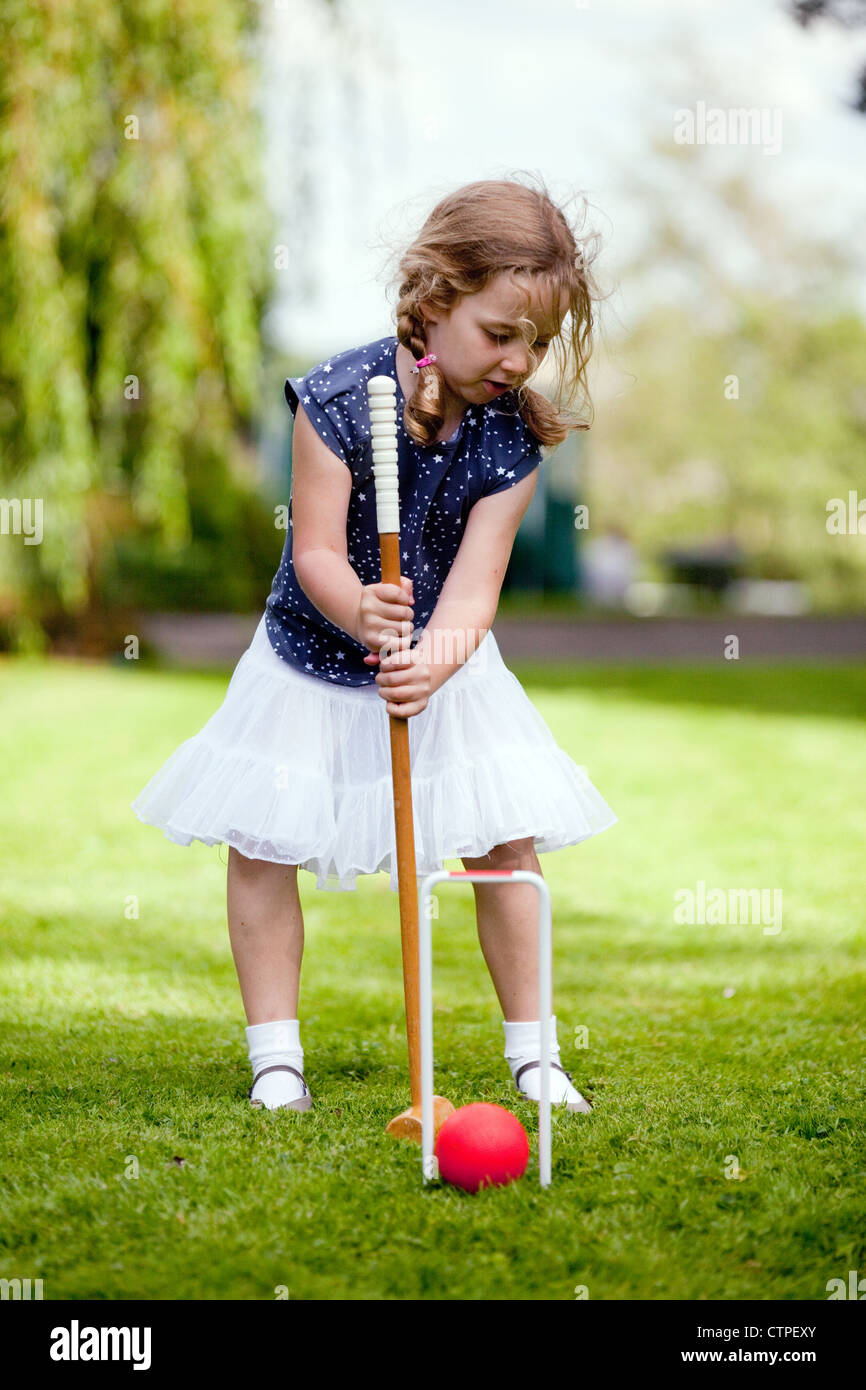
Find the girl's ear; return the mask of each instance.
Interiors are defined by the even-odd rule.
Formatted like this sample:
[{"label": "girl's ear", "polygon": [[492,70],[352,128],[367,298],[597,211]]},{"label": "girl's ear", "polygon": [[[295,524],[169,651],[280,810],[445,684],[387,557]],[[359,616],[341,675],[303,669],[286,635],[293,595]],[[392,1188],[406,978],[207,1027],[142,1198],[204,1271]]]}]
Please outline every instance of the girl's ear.
[{"label": "girl's ear", "polygon": [[420,301],[418,305],[419,310],[426,327],[426,323],[437,323],[436,311],[428,301]]}]

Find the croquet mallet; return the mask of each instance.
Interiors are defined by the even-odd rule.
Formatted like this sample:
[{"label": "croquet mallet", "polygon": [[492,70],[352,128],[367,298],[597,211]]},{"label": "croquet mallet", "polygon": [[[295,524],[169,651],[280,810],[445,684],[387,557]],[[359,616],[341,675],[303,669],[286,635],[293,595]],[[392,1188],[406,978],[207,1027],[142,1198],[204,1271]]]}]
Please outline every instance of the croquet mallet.
[{"label": "croquet mallet", "polygon": [[[419,941],[418,896],[412,799],[408,719],[389,714],[389,719],[403,972],[410,1082],[411,1105],[387,1124],[386,1133],[422,1144],[421,1046],[419,990]],[[373,455],[375,496],[380,548],[382,582],[400,585],[399,503],[396,404],[396,383],[390,376],[378,375],[369,379],[367,386]],[[438,1095],[433,1097],[434,1129],[435,1133],[455,1110],[450,1101]]]}]

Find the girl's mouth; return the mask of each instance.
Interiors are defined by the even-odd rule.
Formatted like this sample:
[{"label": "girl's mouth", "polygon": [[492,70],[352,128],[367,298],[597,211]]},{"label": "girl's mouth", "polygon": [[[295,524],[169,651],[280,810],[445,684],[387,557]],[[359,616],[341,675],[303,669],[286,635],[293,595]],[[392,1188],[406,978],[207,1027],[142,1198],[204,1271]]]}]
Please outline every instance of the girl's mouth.
[{"label": "girl's mouth", "polygon": [[508,385],[492,381],[488,379],[484,379],[483,384],[486,390],[492,395],[498,395],[509,389]]}]

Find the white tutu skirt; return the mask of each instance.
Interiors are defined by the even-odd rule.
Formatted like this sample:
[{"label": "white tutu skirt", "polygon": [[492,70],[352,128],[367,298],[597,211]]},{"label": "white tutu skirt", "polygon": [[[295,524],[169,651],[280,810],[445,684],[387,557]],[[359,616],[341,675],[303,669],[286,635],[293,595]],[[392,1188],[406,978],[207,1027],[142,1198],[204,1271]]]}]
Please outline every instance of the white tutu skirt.
[{"label": "white tutu skirt", "polygon": [[[316,875],[318,889],[354,891],[357,876],[388,871],[393,892],[398,888],[388,712],[377,685],[348,688],[291,667],[271,647],[263,615],[252,641],[233,672],[224,701],[199,732],[178,747],[130,804],[141,822],[161,827],[168,839],[184,847],[194,840],[231,845],[247,858],[294,864]],[[581,768],[557,744],[548,726],[503,660],[491,629],[468,660],[431,696],[424,711],[408,719],[417,875],[444,868],[446,859],[483,856],[498,844],[531,836],[538,855],[581,842],[617,823],[617,817]]]}]

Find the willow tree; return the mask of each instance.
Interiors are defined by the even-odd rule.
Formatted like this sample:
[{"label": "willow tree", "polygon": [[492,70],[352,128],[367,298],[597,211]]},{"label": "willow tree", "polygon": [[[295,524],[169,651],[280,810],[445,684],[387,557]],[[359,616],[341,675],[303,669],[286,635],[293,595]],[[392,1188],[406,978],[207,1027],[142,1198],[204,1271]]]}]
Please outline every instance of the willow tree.
[{"label": "willow tree", "polygon": [[[257,405],[260,319],[271,287],[275,232],[263,192],[255,46],[258,6],[248,0],[84,0],[66,7],[41,0],[6,0],[0,17],[0,435],[3,533],[0,537],[0,617],[6,617],[13,643],[46,608],[79,613],[91,598],[94,564],[107,527],[147,527],[155,546],[175,551],[190,539],[187,473],[218,459],[224,468],[241,459]],[[21,503],[42,504],[41,540],[30,544],[18,525]]]}]

